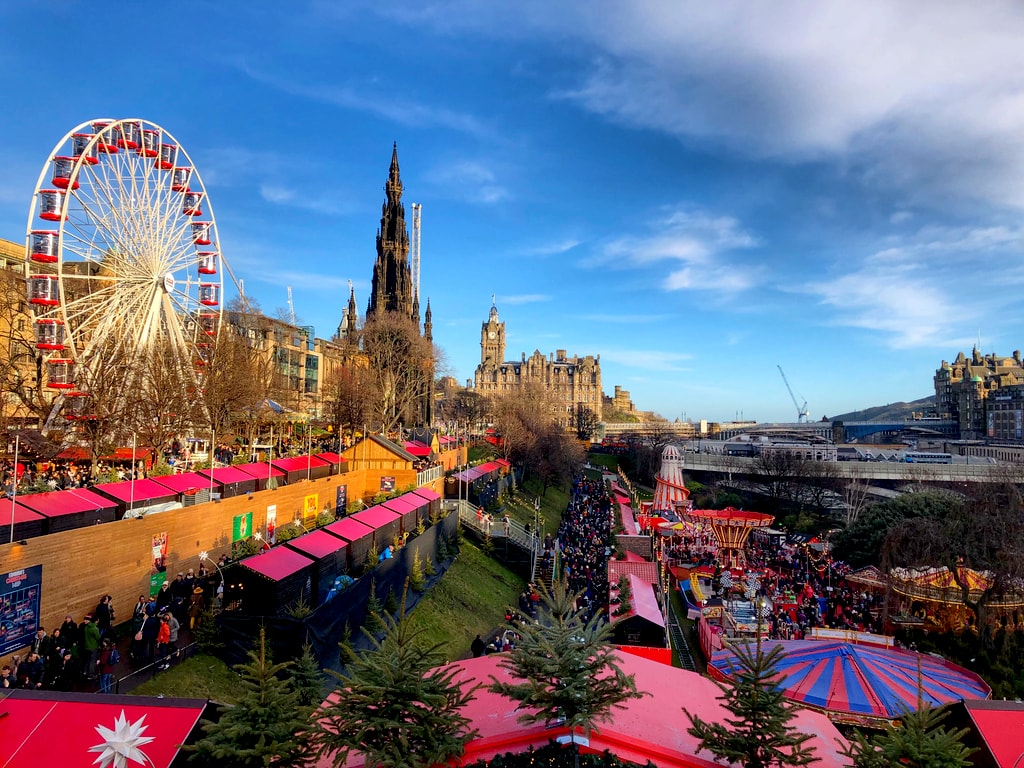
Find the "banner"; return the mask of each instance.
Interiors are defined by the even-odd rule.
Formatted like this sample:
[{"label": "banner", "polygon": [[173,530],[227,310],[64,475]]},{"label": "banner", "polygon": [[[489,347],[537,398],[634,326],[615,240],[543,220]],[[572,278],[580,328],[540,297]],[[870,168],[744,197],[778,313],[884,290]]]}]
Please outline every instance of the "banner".
[{"label": "banner", "polygon": [[266,536],[265,536],[267,543],[272,544],[276,543],[276,517],[277,513],[276,504],[274,505],[268,505],[266,512]]},{"label": "banner", "polygon": [[0,585],[0,656],[7,655],[20,648],[30,645],[39,627],[39,614],[42,572],[42,564],[10,572],[3,576],[3,581]]},{"label": "banner", "polygon": [[345,515],[347,510],[347,485],[339,485],[336,489],[336,494],[335,515],[338,517]]},{"label": "banner", "polygon": [[253,513],[250,511],[240,515],[234,516],[232,530],[232,544],[247,539],[252,536],[253,531],[252,527]]},{"label": "banner", "polygon": [[380,491],[386,493],[392,493],[395,489],[395,476],[382,476],[380,480]]},{"label": "banner", "polygon": [[166,579],[166,573],[168,549],[168,535],[165,531],[153,534],[151,542],[151,557],[152,563],[150,579],[150,596],[155,596]]},{"label": "banner", "polygon": [[314,527],[318,514],[319,496],[317,492],[304,497],[304,501],[302,515],[302,520],[303,524],[306,528],[310,528]]}]

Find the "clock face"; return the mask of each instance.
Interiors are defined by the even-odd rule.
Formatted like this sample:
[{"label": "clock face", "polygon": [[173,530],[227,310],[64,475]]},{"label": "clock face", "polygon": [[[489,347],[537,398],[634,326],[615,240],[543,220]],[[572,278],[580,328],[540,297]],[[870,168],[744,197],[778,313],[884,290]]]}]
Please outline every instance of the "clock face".
[{"label": "clock face", "polygon": [[497,336],[496,335],[495,331],[492,330],[488,332],[488,338],[493,339]]}]

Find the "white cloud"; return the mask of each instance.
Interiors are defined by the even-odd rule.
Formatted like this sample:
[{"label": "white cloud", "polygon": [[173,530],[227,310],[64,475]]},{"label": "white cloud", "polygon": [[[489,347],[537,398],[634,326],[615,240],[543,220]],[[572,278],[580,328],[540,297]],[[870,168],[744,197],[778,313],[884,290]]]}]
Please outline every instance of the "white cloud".
[{"label": "white cloud", "polygon": [[557,255],[562,254],[574,249],[581,244],[580,240],[573,238],[565,238],[567,239],[556,240],[527,248],[522,252],[526,255],[535,255],[540,256]]},{"label": "white cloud", "polygon": [[497,296],[496,304],[513,305],[520,305],[545,302],[550,301],[552,296],[544,294],[517,294],[519,295]]},{"label": "white cloud", "polygon": [[684,353],[676,353],[659,350],[650,350],[618,348],[602,348],[601,353],[602,363],[613,363],[625,366],[631,369],[654,371],[683,371],[687,370],[684,364],[691,359],[691,355]]},{"label": "white cloud", "polygon": [[434,168],[428,175],[429,181],[447,189],[452,196],[462,200],[488,205],[493,205],[509,198],[509,191],[498,181],[496,172],[482,162],[470,160],[459,160],[444,163]]}]

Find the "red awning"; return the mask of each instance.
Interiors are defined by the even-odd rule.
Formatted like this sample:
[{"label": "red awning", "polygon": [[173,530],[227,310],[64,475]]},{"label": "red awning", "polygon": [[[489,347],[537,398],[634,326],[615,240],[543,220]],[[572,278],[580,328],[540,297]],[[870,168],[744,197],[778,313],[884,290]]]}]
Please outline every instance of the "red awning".
[{"label": "red awning", "polygon": [[0,716],[3,724],[0,728],[0,764],[6,768],[37,768],[41,766],[90,766],[96,764],[111,765],[120,745],[133,745],[143,759],[128,764],[168,768],[204,712],[207,702],[201,700],[10,690],[0,704]]},{"label": "red awning", "polygon": [[430,446],[417,441],[405,441],[404,446],[405,450],[417,457],[426,457],[430,455],[431,451]]},{"label": "red awning", "polygon": [[58,453],[55,459],[59,460],[78,461],[90,461],[92,457],[92,453],[90,449],[80,446],[71,446]]},{"label": "red awning", "polygon": [[377,530],[394,521],[400,518],[399,514],[378,505],[362,511],[352,516],[353,519],[368,526],[374,530]]},{"label": "red awning", "polygon": [[275,582],[279,581],[311,565],[313,560],[287,547],[279,546],[261,554],[242,560],[241,565]]},{"label": "red awning", "polygon": [[419,496],[429,501],[433,501],[441,499],[441,495],[430,488],[426,487],[420,487],[411,492],[412,493]]},{"label": "red awning", "polygon": [[387,501],[379,505],[398,514],[403,515],[407,513],[415,511],[427,503],[421,499],[418,499],[418,503],[413,502],[407,498],[410,494],[405,495]]},{"label": "red awning", "polygon": [[348,544],[334,536],[321,530],[317,530],[288,541],[287,545],[313,558],[318,559],[328,556],[346,548]]},{"label": "red awning", "polygon": [[256,462],[247,464],[239,465],[235,468],[245,473],[251,478],[255,478],[259,480],[266,480],[270,477],[281,478],[285,476],[284,472],[265,462]]},{"label": "red awning", "polygon": [[372,535],[374,529],[350,517],[346,517],[328,525],[322,529],[350,543],[366,537]]},{"label": "red awning", "polygon": [[201,489],[210,489],[211,482],[209,477],[205,477],[197,472],[190,472],[188,473],[174,474],[163,476],[153,478],[156,482],[177,493],[184,493]]},{"label": "red awning", "polygon": [[[229,466],[212,469],[200,470],[198,474],[208,479],[212,476],[215,482],[227,485],[244,482],[251,482],[255,477],[236,466]],[[260,467],[266,468],[266,464],[259,464]]]},{"label": "red awning", "polygon": [[342,463],[344,460],[340,454],[333,452],[322,452],[314,456],[314,458],[318,459],[330,464],[334,465]]},{"label": "red awning", "polygon": [[276,459],[271,462],[273,466],[280,469],[284,472],[289,472],[302,471],[317,467],[328,466],[329,463],[314,456],[300,456],[278,459]]},{"label": "red awning", "polygon": [[9,524],[12,518],[14,523],[33,522],[41,522],[44,516],[26,507],[19,501],[14,501],[9,498],[4,499],[0,499],[0,520]]},{"label": "red awning", "polygon": [[51,517],[100,510],[112,510],[116,508],[116,504],[109,499],[85,489],[68,489],[68,490],[20,496],[18,501],[33,510],[47,517]]},{"label": "red awning", "polygon": [[127,503],[133,502],[137,504],[149,501],[156,503],[174,501],[177,494],[166,487],[151,479],[142,479],[133,481],[129,480],[93,486],[96,491],[122,502]]}]

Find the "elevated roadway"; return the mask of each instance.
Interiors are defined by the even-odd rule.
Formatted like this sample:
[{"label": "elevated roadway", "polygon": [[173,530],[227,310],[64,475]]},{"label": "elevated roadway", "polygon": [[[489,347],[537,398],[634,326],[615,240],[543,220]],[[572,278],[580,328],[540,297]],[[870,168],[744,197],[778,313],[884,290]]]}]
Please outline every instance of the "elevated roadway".
[{"label": "elevated roadway", "polygon": [[[842,461],[827,463],[838,478],[861,479],[871,481],[916,482],[1024,482],[1024,465],[1010,464],[916,464],[912,463],[871,461],[865,462]],[[729,475],[758,475],[758,460],[754,458],[702,453],[686,453],[684,457],[684,470],[713,472]]]}]

